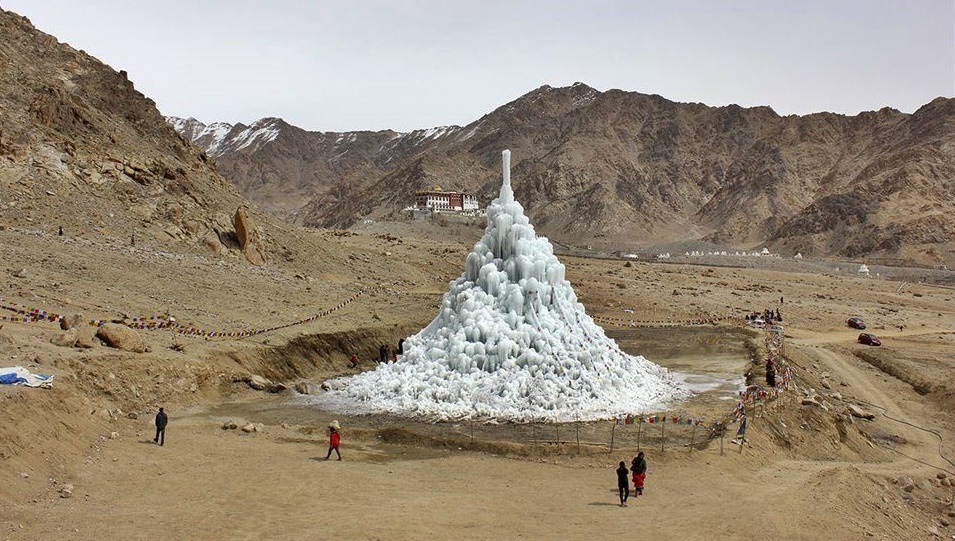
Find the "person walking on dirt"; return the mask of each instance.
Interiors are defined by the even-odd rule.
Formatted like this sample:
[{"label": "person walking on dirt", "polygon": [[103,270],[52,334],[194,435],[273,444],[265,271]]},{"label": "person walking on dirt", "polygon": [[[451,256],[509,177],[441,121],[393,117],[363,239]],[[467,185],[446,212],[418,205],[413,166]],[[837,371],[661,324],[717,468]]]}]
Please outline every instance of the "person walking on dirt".
[{"label": "person walking on dirt", "polygon": [[628,477],[629,471],[626,466],[625,462],[621,461],[616,471],[618,479],[618,488],[621,507],[626,507],[630,492],[629,487],[629,481]]},{"label": "person walking on dirt", "polygon": [[156,434],[154,441],[163,447],[164,443],[164,436],[166,427],[168,423],[168,419],[167,415],[164,411],[164,408],[160,407],[155,419]]},{"label": "person walking on dirt", "polygon": [[379,348],[379,363],[384,364],[388,362],[387,346],[383,344]]},{"label": "person walking on dirt", "polygon": [[340,426],[338,420],[333,420],[329,425],[329,448],[325,460],[329,460],[333,449],[338,456],[337,460],[341,462],[342,458],[339,448],[340,446],[340,433],[339,435]]},{"label": "person walking on dirt", "polygon": [[633,460],[631,466],[633,478],[635,496],[639,496],[643,495],[644,485],[648,467],[644,452],[641,451]]},{"label": "person walking on dirt", "polygon": [[358,355],[354,352],[350,360],[350,368],[357,368],[359,363]]}]

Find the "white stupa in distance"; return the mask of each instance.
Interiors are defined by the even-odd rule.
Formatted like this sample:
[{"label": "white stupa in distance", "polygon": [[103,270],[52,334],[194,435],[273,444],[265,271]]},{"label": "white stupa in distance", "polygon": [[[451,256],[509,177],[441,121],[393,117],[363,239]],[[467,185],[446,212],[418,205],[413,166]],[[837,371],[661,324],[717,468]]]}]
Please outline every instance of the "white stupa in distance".
[{"label": "white stupa in distance", "polygon": [[515,422],[595,420],[660,410],[670,402],[688,396],[688,391],[669,371],[640,356],[625,354],[585,312],[547,238],[537,236],[510,186],[510,151],[503,151],[503,182],[499,196],[487,208],[488,224],[484,235],[467,257],[465,273],[450,284],[438,314],[428,326],[404,342],[404,352],[397,363],[380,365],[377,369],[328,382],[328,391],[315,399],[323,406],[348,413],[385,413],[431,420],[471,419]]}]

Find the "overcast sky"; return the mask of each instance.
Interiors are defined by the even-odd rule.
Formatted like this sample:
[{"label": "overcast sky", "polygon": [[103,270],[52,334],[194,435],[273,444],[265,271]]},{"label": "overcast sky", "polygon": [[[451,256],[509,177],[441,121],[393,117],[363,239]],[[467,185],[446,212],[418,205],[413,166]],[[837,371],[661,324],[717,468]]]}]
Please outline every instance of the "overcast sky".
[{"label": "overcast sky", "polygon": [[782,115],[827,111],[851,114],[888,106],[909,113],[938,96],[955,97],[955,0],[673,0],[645,1],[349,0],[151,0],[0,0],[1,7],[29,17],[36,27],[122,71],[168,115],[236,123],[273,115],[306,129],[324,131],[395,129],[401,131],[451,124],[463,125],[542,85],[567,86],[579,80],[602,91],[613,88],[659,95],[675,101],[770,106]]}]

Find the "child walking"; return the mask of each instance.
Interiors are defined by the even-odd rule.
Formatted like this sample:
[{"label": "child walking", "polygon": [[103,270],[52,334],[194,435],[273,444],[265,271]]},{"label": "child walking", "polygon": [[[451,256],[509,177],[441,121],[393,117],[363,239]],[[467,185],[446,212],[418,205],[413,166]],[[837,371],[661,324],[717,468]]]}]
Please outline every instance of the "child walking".
[{"label": "child walking", "polygon": [[341,462],[342,458],[339,450],[340,442],[340,433],[339,435],[340,426],[338,420],[333,420],[329,425],[329,448],[325,460],[329,460],[333,449],[338,456],[337,460]]}]

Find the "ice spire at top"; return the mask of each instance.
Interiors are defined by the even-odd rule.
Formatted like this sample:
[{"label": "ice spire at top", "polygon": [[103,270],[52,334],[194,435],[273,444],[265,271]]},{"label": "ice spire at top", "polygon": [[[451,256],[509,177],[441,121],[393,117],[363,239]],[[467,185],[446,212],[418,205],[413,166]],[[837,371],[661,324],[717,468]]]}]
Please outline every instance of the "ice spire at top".
[{"label": "ice spire at top", "polygon": [[510,183],[510,151],[504,150],[503,155],[503,180],[500,196],[487,206],[487,230],[466,258],[464,273],[450,284],[437,314],[428,326],[404,341],[404,351],[396,364],[384,364],[372,371],[328,382],[329,391],[319,399],[329,407],[357,413],[387,413],[444,420],[471,418],[517,421],[559,421],[604,419],[652,411],[664,407],[668,401],[688,395],[686,389],[665,369],[640,356],[625,354],[587,314],[565,276],[565,269],[546,238],[537,236],[520,203],[515,200]]},{"label": "ice spire at top", "polygon": [[503,172],[503,181],[499,197],[499,202],[506,203],[513,201],[514,197],[510,181],[510,158],[511,154],[509,149],[502,152]]}]

